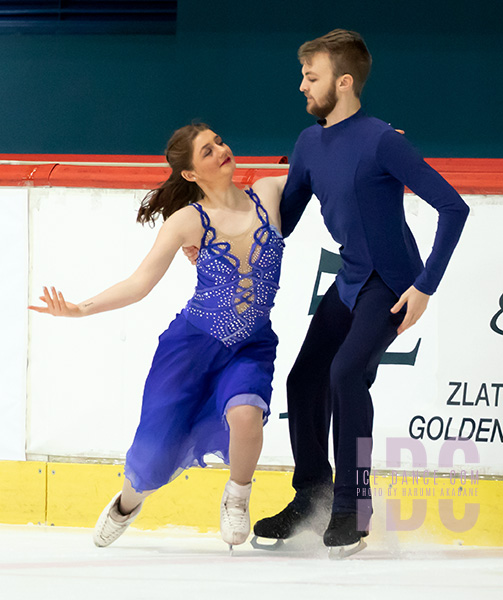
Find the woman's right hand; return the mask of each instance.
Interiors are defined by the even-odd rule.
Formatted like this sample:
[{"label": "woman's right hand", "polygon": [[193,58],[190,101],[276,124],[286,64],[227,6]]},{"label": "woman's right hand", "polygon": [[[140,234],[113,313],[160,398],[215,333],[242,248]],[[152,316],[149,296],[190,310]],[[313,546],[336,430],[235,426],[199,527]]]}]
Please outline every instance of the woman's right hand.
[{"label": "woman's right hand", "polygon": [[38,297],[48,306],[35,306],[31,305],[27,307],[30,309],[40,313],[49,314],[54,316],[71,317],[79,317],[83,316],[83,313],[79,306],[68,302],[64,298],[62,292],[57,292],[54,287],[51,288],[51,292],[49,292],[48,288],[44,286],[43,290],[45,295]]}]

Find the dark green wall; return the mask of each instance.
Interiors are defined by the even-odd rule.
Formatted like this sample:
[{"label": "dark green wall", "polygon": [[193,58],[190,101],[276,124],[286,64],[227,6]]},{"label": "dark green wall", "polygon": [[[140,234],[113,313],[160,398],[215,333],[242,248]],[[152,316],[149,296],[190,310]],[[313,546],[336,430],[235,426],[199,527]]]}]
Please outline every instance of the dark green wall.
[{"label": "dark green wall", "polygon": [[426,156],[503,157],[503,3],[499,1],[355,1],[351,2],[305,1],[180,0],[177,36],[62,36],[0,35],[0,153],[85,153],[160,154],[172,130],[196,118],[206,121],[232,145],[235,154],[289,154],[299,131],[314,121],[305,111],[305,100],[298,90],[300,71],[295,52],[301,43],[337,27],[355,29],[364,35],[375,62],[363,99],[366,111],[401,128]]}]

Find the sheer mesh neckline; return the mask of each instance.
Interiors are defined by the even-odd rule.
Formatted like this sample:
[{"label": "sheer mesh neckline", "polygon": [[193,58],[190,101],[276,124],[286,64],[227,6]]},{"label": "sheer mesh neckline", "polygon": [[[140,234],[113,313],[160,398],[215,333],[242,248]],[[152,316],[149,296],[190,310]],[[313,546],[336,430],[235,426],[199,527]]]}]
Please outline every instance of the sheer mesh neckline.
[{"label": "sheer mesh neckline", "polygon": [[219,232],[211,224],[211,220],[201,204],[193,203],[200,213],[204,232],[201,241],[201,248],[211,248],[214,253],[225,256],[233,267],[241,274],[249,274],[253,269],[253,265],[259,256],[261,247],[263,247],[268,238],[268,232],[269,220],[267,212],[263,207],[259,198],[251,188],[245,190],[255,206],[256,217],[248,230],[234,236],[225,235]]}]

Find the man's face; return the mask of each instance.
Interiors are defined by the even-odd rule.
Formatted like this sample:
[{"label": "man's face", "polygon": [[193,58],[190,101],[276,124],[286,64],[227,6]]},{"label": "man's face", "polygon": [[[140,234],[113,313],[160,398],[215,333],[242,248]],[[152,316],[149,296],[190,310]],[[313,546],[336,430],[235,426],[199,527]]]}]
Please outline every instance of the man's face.
[{"label": "man's face", "polygon": [[302,73],[303,78],[300,87],[300,91],[305,94],[307,101],[306,111],[324,120],[332,111],[336,107],[337,99],[333,66],[327,53],[317,53],[312,56],[309,63],[303,62]]}]

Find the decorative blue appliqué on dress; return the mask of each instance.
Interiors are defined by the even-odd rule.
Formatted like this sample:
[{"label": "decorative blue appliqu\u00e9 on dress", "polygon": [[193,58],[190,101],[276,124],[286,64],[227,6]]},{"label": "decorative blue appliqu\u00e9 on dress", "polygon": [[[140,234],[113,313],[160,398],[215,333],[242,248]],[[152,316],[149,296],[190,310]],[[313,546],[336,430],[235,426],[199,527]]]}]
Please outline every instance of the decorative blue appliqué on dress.
[{"label": "decorative blue appliqu\u00e9 on dress", "polygon": [[203,236],[197,266],[198,280],[195,292],[184,311],[189,322],[205,331],[228,346],[245,339],[268,322],[276,293],[279,287],[280,268],[284,244],[283,239],[276,228],[269,223],[268,215],[254,191],[250,189],[246,191],[255,204],[256,212],[261,224],[253,233],[248,256],[240,257],[232,253],[232,244],[228,241],[219,241],[215,230],[211,225],[209,217],[200,204],[191,204],[199,211],[205,232]]}]

